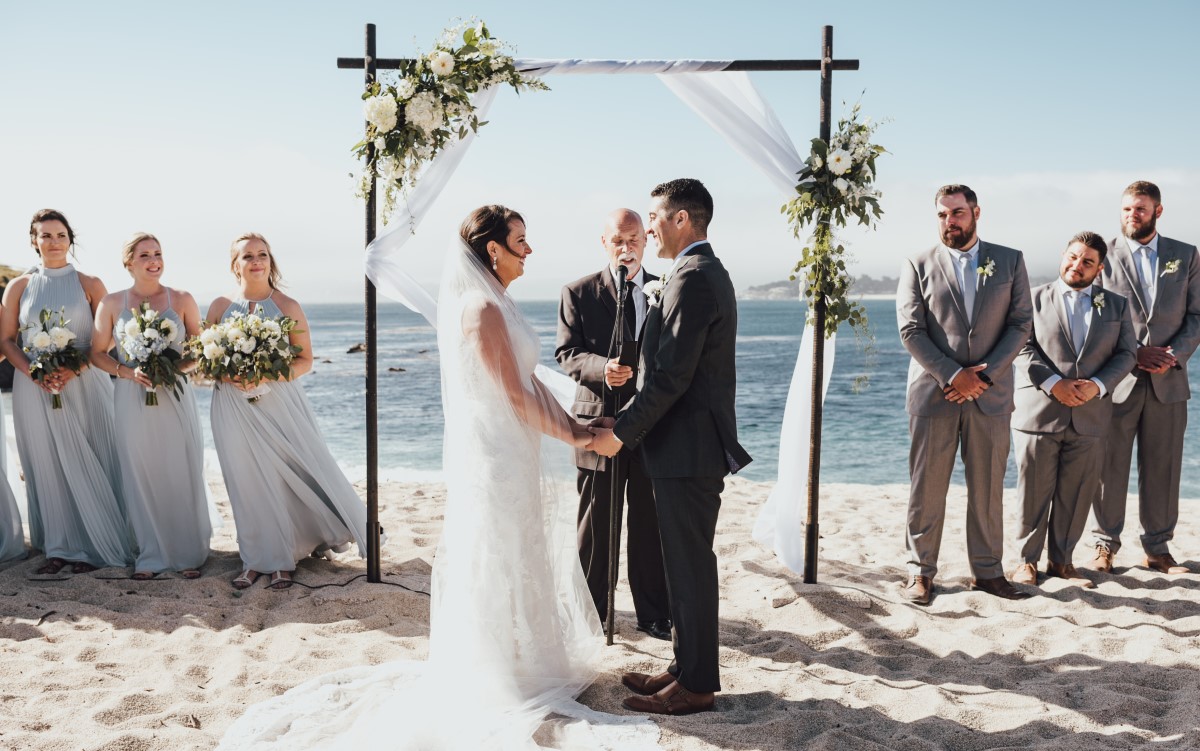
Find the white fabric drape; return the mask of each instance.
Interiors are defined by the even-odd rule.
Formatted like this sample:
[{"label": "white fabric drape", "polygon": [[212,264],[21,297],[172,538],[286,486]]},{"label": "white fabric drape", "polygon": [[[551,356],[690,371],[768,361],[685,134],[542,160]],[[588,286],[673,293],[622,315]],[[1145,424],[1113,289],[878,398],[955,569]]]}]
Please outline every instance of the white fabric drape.
[{"label": "white fabric drape", "polygon": [[[744,72],[722,72],[729,61],[664,60],[551,60],[527,59],[515,61],[516,67],[529,75],[566,74],[653,74],[779,188],[785,198],[791,198],[804,161],[772,109]],[[803,508],[809,440],[809,415],[807,409],[811,391],[812,343],[806,324],[785,411],[781,433],[778,481],[756,524],[754,538],[773,549],[787,567],[798,572],[803,566]],[[450,179],[475,137],[470,131],[465,138],[446,148],[435,158],[385,231],[366,250],[366,274],[383,294],[402,303],[436,325],[436,300],[403,269],[398,253]],[[573,400],[574,383],[563,374],[538,365],[537,375],[566,407]],[[481,92],[474,103],[482,121],[495,98],[495,88]],[[824,367],[826,389],[834,361],[835,338],[827,339]]]}]

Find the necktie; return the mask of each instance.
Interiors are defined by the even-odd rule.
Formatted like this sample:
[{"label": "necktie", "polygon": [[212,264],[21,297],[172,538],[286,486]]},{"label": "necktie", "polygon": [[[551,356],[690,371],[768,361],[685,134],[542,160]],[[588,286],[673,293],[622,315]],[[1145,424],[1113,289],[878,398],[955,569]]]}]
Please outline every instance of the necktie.
[{"label": "necktie", "polygon": [[634,340],[637,338],[636,333],[636,326],[637,312],[635,299],[635,295],[637,287],[632,281],[625,282],[624,299],[624,331],[626,340]]},{"label": "necktie", "polygon": [[959,263],[961,271],[960,277],[961,283],[961,290],[963,297],[965,309],[967,315],[968,323],[972,323],[974,302],[976,294],[974,274],[971,271],[971,256],[967,253],[961,253],[957,259]]},{"label": "necktie", "polygon": [[1151,259],[1151,248],[1147,246],[1142,246],[1139,250],[1140,261],[1139,265],[1142,277],[1142,285],[1145,301],[1153,307],[1156,289],[1153,263]]},{"label": "necktie", "polygon": [[1068,297],[1070,314],[1069,321],[1074,348],[1077,354],[1082,351],[1087,332],[1084,303],[1089,298],[1079,291],[1070,291]]}]

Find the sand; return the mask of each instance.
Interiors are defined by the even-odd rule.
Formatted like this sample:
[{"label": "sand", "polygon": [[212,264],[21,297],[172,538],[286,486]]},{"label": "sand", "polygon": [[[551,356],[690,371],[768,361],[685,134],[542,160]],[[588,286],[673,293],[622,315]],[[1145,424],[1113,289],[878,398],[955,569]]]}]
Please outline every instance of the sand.
[{"label": "sand", "polygon": [[[704,749],[1049,749],[1200,748],[1200,639],[1199,573],[1170,578],[1136,567],[1136,539],[1117,556],[1117,575],[1099,577],[1099,588],[1086,592],[1051,579],[1032,600],[1013,603],[969,591],[963,527],[964,490],[952,489],[936,598],[926,609],[902,601],[904,486],[829,485],[824,487],[820,584],[806,585],[750,539],[749,529],[771,486],[733,479],[727,485],[717,542],[722,582],[721,626],[723,691],[712,714],[659,719],[665,749]],[[382,489],[383,522],[391,537],[382,565],[388,586],[367,584],[361,560],[303,561],[296,574],[301,585],[280,593],[258,586],[239,594],[229,584],[239,567],[231,522],[219,532],[202,580],[187,581],[170,574],[148,582],[128,581],[129,570],[105,569],[90,574],[37,577],[43,557],[0,565],[0,749],[147,751],[212,748],[245,706],[325,672],[354,665],[425,656],[427,645],[429,576],[445,491],[437,484],[391,484]],[[604,654],[603,675],[580,699],[601,711],[621,712],[620,671],[663,669],[671,646],[635,631],[627,584],[618,590],[619,636]],[[1181,560],[1200,558],[1199,504],[1185,501],[1174,550]],[[223,516],[230,517],[222,486],[211,483]],[[1012,529],[1015,501],[1006,495],[1008,529]]]}]

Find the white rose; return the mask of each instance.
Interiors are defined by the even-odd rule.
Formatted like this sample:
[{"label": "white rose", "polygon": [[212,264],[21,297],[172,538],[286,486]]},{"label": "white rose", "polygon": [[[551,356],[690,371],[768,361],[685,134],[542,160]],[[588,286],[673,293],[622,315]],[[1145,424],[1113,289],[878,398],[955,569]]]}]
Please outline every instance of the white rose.
[{"label": "white rose", "polygon": [[203,345],[213,344],[220,338],[221,332],[218,327],[213,326],[205,329],[201,332],[199,337],[200,341]]},{"label": "white rose", "polygon": [[215,343],[211,343],[204,346],[203,351],[204,357],[209,360],[217,360],[225,355],[225,348]]},{"label": "white rose", "polygon": [[846,173],[852,167],[851,157],[850,153],[841,149],[836,149],[828,154],[828,161],[829,169],[832,174],[840,176]]},{"label": "white rose", "polygon": [[172,343],[178,340],[179,333],[178,328],[173,321],[164,318],[161,324],[165,338],[168,343]]},{"label": "white rose", "polygon": [[245,332],[239,328],[231,328],[227,333],[227,338],[229,342],[236,345],[246,338]]},{"label": "white rose", "polygon": [[151,341],[161,338],[158,331],[152,328],[147,328],[143,335],[146,340]]},{"label": "white rose", "polygon": [[369,98],[364,101],[364,116],[366,120],[376,127],[379,132],[388,133],[396,127],[398,114],[397,102],[389,95],[381,94]]},{"label": "white rose", "polygon": [[840,193],[844,195],[849,188],[849,183],[843,178],[837,178],[833,183],[833,185]]},{"label": "white rose", "polygon": [[245,354],[249,354],[253,353],[258,344],[254,337],[248,337],[239,346],[240,351]]},{"label": "white rose", "polygon": [[39,350],[46,349],[51,345],[52,341],[51,337],[47,332],[39,330],[32,337],[30,343],[31,346]]},{"label": "white rose", "polygon": [[455,62],[452,53],[440,50],[433,53],[429,56],[429,66],[431,71],[436,75],[440,77],[448,76],[453,71]]},{"label": "white rose", "polygon": [[395,86],[397,99],[406,100],[413,96],[416,90],[416,84],[408,78],[403,78]]},{"label": "white rose", "polygon": [[265,332],[272,338],[277,338],[282,334],[282,330],[279,324],[274,321],[265,321],[263,327]]},{"label": "white rose", "polygon": [[146,322],[152,322],[156,320],[158,316],[158,312],[149,308],[145,313],[143,317]]},{"label": "white rose", "polygon": [[75,338],[75,334],[69,329],[61,327],[52,327],[48,333],[54,346],[60,349],[65,348]]},{"label": "white rose", "polygon": [[432,92],[421,92],[413,97],[405,106],[405,115],[409,123],[417,127],[427,134],[435,130],[441,126],[443,121],[442,108],[440,102]]},{"label": "white rose", "polygon": [[122,329],[126,337],[137,337],[140,333],[140,328],[137,321],[131,317],[126,323]]}]

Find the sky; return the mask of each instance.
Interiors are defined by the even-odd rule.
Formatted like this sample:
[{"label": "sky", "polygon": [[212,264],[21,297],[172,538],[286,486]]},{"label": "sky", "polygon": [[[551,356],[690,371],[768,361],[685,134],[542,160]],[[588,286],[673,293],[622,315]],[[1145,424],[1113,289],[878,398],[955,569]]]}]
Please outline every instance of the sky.
[{"label": "sky", "polygon": [[[72,2],[0,0],[0,262],[23,267],[37,260],[28,242],[28,217],[44,206],[65,211],[79,236],[77,265],[118,290],[130,283],[119,261],[121,244],[137,230],[156,233],[165,248],[167,284],[191,290],[202,303],[233,289],[228,245],[241,231],[259,231],[270,239],[289,292],[303,303],[362,299],[363,207],[353,194],[351,146],[362,136],[362,72],[336,69],[336,57],[362,55],[365,22],[377,24],[380,57],[407,57],[427,50],[445,27],[473,15],[530,58],[811,59],[819,56],[822,25],[834,25],[834,57],[860,59],[861,70],[834,74],[834,115],[856,101],[882,125],[875,138],[891,152],[877,161],[884,217],[876,231],[846,230],[853,274],[897,276],[901,258],[937,242],[932,196],[941,183],[967,183],[980,194],[982,238],[1024,250],[1032,274],[1051,274],[1068,237],[1083,229],[1115,234],[1121,190],[1134,179],[1154,180],[1164,192],[1163,234],[1194,243],[1200,240],[1200,150],[1196,149],[1200,47],[1194,43],[1200,4],[1189,2],[1062,2],[946,3],[861,0],[853,3],[759,0],[732,2],[388,2]],[[471,208],[501,202],[525,214],[533,255],[511,291],[518,299],[553,299],[563,285],[604,265],[599,239],[606,212],[624,205],[644,212],[652,186],[673,177],[698,177],[711,189],[716,208],[709,236],[739,289],[785,279],[801,249],[780,213],[785,196],[652,76],[560,76],[546,79],[551,92],[501,93],[469,154],[404,252],[414,276],[434,287],[449,238]],[[803,155],[819,124],[819,75],[809,72],[751,74]],[[650,271],[665,270],[665,261],[647,259]]]}]

